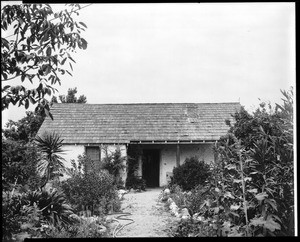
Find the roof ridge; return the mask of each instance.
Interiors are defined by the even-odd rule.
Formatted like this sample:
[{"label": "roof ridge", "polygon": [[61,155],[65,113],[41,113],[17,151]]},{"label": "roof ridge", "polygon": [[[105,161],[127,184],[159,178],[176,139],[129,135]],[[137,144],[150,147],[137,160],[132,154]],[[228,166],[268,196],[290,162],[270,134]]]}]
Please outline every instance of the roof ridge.
[{"label": "roof ridge", "polygon": [[191,102],[187,103],[54,103],[54,105],[80,105],[84,104],[85,105],[158,105],[175,104],[173,105],[179,104],[183,105],[188,104],[240,104],[240,102],[218,102],[212,103],[214,102],[200,103]]}]

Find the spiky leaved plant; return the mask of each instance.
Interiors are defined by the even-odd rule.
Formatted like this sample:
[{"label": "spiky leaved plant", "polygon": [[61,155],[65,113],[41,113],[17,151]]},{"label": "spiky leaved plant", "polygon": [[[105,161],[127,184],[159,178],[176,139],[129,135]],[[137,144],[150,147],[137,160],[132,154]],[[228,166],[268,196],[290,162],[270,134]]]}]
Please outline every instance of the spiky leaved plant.
[{"label": "spiky leaved plant", "polygon": [[60,135],[54,132],[50,133],[46,132],[41,136],[37,136],[35,140],[35,141],[38,147],[42,154],[42,159],[38,162],[37,167],[38,172],[44,177],[44,182],[42,182],[41,189],[47,184],[47,182],[55,177],[59,176],[61,172],[63,172],[65,169],[63,162],[65,159],[59,155],[65,151],[61,148],[62,146],[63,139],[60,138]]}]

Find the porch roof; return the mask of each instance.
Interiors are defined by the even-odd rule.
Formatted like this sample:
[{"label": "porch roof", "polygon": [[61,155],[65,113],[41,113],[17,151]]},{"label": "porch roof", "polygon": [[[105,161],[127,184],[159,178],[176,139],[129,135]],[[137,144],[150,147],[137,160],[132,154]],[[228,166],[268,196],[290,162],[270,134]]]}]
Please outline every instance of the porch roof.
[{"label": "porch roof", "polygon": [[72,143],[82,144],[114,143],[147,142],[162,142],[205,141],[210,141],[217,140],[226,133],[229,127],[225,123],[226,118],[233,122],[231,115],[241,107],[240,103],[168,103],[114,104],[92,104],[64,103],[62,104],[54,104],[51,110],[54,120],[47,117],[39,130],[38,135],[41,135],[44,131],[51,132],[55,131],[60,134],[65,143],[74,144]]}]

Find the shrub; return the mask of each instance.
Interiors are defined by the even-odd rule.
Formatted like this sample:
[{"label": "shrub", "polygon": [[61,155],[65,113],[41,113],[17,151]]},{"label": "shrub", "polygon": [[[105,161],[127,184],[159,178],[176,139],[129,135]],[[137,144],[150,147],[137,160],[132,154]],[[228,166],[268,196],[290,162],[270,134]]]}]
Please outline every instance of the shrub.
[{"label": "shrub", "polygon": [[12,197],[4,196],[2,202],[3,221],[2,226],[3,233],[2,238],[5,240],[9,240],[15,238],[16,236],[23,237],[21,236],[38,237],[43,236],[40,234],[42,225],[48,223],[48,224],[66,226],[74,223],[76,221],[71,218],[74,213],[70,206],[67,204],[63,194],[53,191],[47,191],[30,191],[26,193],[19,194],[17,193]]},{"label": "shrub", "polygon": [[126,189],[130,189],[132,188],[136,190],[145,190],[146,188],[146,181],[142,177],[137,175],[138,170],[139,166],[138,161],[138,157],[142,155],[141,150],[136,149],[132,149],[130,145],[127,152],[128,153],[127,164],[127,178],[125,184]]},{"label": "shrub", "polygon": [[201,185],[197,185],[196,187],[192,189],[189,196],[187,197],[186,202],[186,206],[191,216],[197,213],[201,212],[200,209],[202,204],[203,204],[206,198],[207,200],[210,196],[210,187],[205,187]]},{"label": "shrub", "polygon": [[146,183],[145,179],[141,178],[143,177],[135,176],[129,176],[128,178],[127,176],[125,187],[126,185],[126,189],[129,189],[134,188],[132,189],[137,190],[141,191],[141,190],[145,191],[146,189]]},{"label": "shrub", "polygon": [[114,185],[116,185],[118,189],[120,189],[124,188],[124,182],[120,176],[120,172],[127,166],[123,163],[127,160],[127,157],[126,156],[122,156],[121,151],[119,147],[113,152],[110,155],[106,146],[104,149],[106,155],[104,156],[106,157],[102,159],[102,168],[107,170],[109,173],[109,174],[113,175],[114,179]]},{"label": "shrub", "polygon": [[62,193],[54,190],[50,191],[42,190],[44,191],[30,191],[24,195],[25,199],[28,201],[30,206],[36,204],[41,211],[44,218],[48,221],[55,225],[59,223],[64,225],[71,224],[75,221],[69,217],[74,214],[74,212],[71,206],[67,202],[65,195]]},{"label": "shrub", "polygon": [[40,157],[39,153],[36,147],[31,143],[24,144],[24,142],[7,139],[2,139],[2,187],[3,191],[7,191],[12,190],[15,185],[24,186],[26,185],[28,188],[35,189],[39,188],[39,177],[37,172],[35,168],[38,161]]},{"label": "shrub", "polygon": [[67,227],[49,225],[44,227],[44,236],[47,238],[95,238],[106,237],[108,233],[108,231],[106,223],[102,219],[94,217],[88,218],[80,217],[78,222],[74,224]]},{"label": "shrub", "polygon": [[217,236],[216,232],[211,223],[206,222],[206,223],[201,222],[201,221],[188,220],[185,220],[181,221],[173,232],[173,236],[176,237],[215,237]]},{"label": "shrub", "polygon": [[[114,180],[113,176],[102,170],[98,171],[92,169],[88,172],[84,172],[82,173],[78,166],[85,167],[81,164],[84,164],[88,158],[84,155],[78,157],[78,165],[74,162],[72,163],[73,167],[70,178],[62,182],[61,186],[69,202],[73,205],[75,210],[77,213],[83,210],[89,209],[93,214],[98,215],[112,211],[118,211],[120,208],[120,201],[118,197],[117,190],[116,186],[113,184]],[[93,162],[91,162],[92,167],[93,166]]]},{"label": "shrub", "polygon": [[186,207],[187,193],[182,191],[181,187],[179,185],[173,184],[175,185],[170,186],[170,192],[171,192],[170,196],[178,207],[180,208],[184,208]]},{"label": "shrub", "polygon": [[171,184],[176,184],[182,187],[183,190],[190,190],[196,186],[196,185],[203,184],[205,183],[210,174],[210,169],[208,164],[207,164],[203,161],[199,161],[197,157],[192,157],[190,158],[186,158],[185,163],[179,166],[180,167],[175,167],[173,170],[173,176],[171,180]]},{"label": "shrub", "polygon": [[11,199],[9,193],[5,193],[7,194],[3,194],[2,201],[2,240],[10,240],[15,232],[16,233],[17,233],[21,231],[19,222],[20,216],[20,212],[21,208],[23,205],[22,197],[19,195],[13,196]]}]

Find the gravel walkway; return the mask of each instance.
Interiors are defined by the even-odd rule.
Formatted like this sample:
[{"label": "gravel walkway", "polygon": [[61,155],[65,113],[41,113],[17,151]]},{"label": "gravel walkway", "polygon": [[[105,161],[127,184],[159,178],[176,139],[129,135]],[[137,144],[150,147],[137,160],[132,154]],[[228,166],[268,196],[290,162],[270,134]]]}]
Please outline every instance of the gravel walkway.
[{"label": "gravel walkway", "polygon": [[[125,218],[129,218],[134,220],[134,223],[130,224],[126,226],[118,233],[117,237],[170,237],[169,228],[175,223],[179,220],[175,217],[173,217],[164,207],[164,203],[159,202],[159,196],[162,190],[158,188],[153,189],[149,188],[147,191],[141,192],[131,192],[124,195],[121,208],[123,212],[128,212],[133,214]],[[122,221],[122,225],[127,223],[130,221]]]}]

